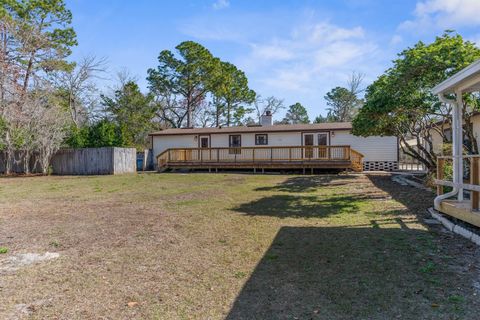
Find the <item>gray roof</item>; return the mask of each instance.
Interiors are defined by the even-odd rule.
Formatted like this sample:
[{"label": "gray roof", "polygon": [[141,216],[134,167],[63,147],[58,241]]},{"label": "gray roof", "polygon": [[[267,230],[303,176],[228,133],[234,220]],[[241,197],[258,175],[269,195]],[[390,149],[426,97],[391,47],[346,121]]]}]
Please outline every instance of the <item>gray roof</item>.
[{"label": "gray roof", "polygon": [[351,130],[352,126],[350,122],[335,122],[333,123],[305,124],[297,124],[289,125],[287,124],[267,126],[246,126],[224,127],[202,128],[171,128],[151,133],[150,136],[175,135],[207,134],[236,133],[261,133],[278,132],[313,131],[321,131],[344,130]]}]

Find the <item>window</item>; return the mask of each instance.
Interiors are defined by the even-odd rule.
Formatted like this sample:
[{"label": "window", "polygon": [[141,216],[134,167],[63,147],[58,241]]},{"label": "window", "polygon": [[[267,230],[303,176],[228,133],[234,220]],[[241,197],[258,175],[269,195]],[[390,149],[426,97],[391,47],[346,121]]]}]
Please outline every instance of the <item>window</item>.
[{"label": "window", "polygon": [[241,148],[240,150],[241,144],[241,135],[230,135],[229,138],[229,153],[232,154],[240,154],[241,152]]},{"label": "window", "polygon": [[207,137],[201,137],[200,142],[200,147],[203,148],[208,148],[209,146],[209,138]]},{"label": "window", "polygon": [[319,134],[318,135],[318,145],[321,146],[327,146],[328,144],[328,133],[321,133]]},{"label": "window", "polygon": [[268,135],[266,134],[256,134],[255,137],[255,145],[268,145]]}]

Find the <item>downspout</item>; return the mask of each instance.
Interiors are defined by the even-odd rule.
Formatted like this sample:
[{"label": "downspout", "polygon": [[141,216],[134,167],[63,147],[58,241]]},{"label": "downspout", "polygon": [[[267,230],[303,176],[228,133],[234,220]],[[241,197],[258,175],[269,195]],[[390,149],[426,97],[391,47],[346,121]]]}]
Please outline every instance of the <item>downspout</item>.
[{"label": "downspout", "polygon": [[453,172],[453,181],[454,185],[452,191],[448,192],[448,193],[437,196],[434,200],[434,207],[436,210],[440,210],[440,206],[442,201],[446,199],[454,196],[459,193],[459,188],[457,183],[458,181],[458,171],[457,171],[459,159],[456,155],[457,151],[457,138],[458,112],[459,107],[457,101],[446,98],[442,93],[438,95],[440,101],[446,104],[449,104],[453,106],[452,119],[452,140],[453,144],[452,148],[453,164],[454,169]]}]

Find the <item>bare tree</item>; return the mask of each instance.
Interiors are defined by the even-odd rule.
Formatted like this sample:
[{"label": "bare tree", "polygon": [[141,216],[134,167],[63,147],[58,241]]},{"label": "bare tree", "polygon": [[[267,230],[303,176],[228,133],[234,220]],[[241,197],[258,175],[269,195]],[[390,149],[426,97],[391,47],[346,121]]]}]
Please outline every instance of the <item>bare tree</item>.
[{"label": "bare tree", "polygon": [[37,125],[35,130],[36,140],[36,149],[43,174],[47,174],[52,156],[57,152],[66,136],[65,127],[69,118],[60,105],[51,99],[52,93],[50,92],[46,92],[41,96],[36,98],[34,103],[37,103]]},{"label": "bare tree", "polygon": [[268,97],[264,99],[261,95],[257,95],[257,97],[254,103],[257,121],[260,122],[261,116],[265,114],[266,111],[270,111],[272,115],[273,115],[279,112],[280,110],[285,109],[284,103],[284,99],[279,99],[273,96]]},{"label": "bare tree", "polygon": [[98,58],[94,56],[87,56],[77,63],[75,68],[71,71],[61,72],[54,75],[53,80],[67,104],[71,119],[74,125],[78,127],[87,120],[89,114],[93,113],[98,103],[98,89],[95,80],[100,79],[105,79],[101,76],[107,71],[107,62],[106,58]]},{"label": "bare tree", "polygon": [[359,95],[365,91],[365,88],[362,88],[363,81],[365,77],[365,74],[361,73],[357,73],[356,71],[353,71],[348,81],[347,82],[347,89],[354,95],[358,97],[358,95]]}]

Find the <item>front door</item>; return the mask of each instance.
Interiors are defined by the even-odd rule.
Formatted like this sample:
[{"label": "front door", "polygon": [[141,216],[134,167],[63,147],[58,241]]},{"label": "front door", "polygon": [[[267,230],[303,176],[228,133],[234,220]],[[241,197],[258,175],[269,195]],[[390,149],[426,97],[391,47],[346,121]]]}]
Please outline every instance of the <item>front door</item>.
[{"label": "front door", "polygon": [[210,136],[199,136],[199,149],[200,147],[199,154],[199,160],[204,161],[211,160],[210,157],[211,157],[210,146]]},{"label": "front door", "polygon": [[304,158],[313,158],[313,151],[314,139],[314,135],[312,134],[304,134]]},{"label": "front door", "polygon": [[322,132],[324,133],[318,133],[317,136],[317,143],[319,147],[318,150],[318,157],[321,159],[325,159],[329,158],[329,150],[327,146],[329,145],[329,137],[328,133]]}]

